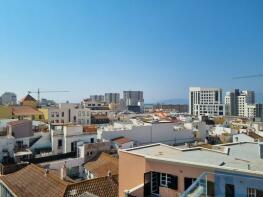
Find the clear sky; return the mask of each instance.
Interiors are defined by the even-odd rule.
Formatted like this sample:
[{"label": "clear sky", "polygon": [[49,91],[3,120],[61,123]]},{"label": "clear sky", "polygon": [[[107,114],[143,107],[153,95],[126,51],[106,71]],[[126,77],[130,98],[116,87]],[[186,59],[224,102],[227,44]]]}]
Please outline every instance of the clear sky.
[{"label": "clear sky", "polygon": [[124,90],[144,90],[146,101],[155,101],[174,98],[188,98],[188,86],[222,87],[225,91],[235,88],[247,88],[263,93],[263,78],[233,80],[232,77],[257,74],[263,74],[263,0],[257,0],[147,0],[58,0],[7,0],[0,0],[0,93],[7,91],[15,91],[20,98],[29,90],[35,90],[39,87],[43,90],[69,90],[69,93],[44,95],[62,101],[66,100],[77,101],[92,94],[100,94],[106,92],[120,92]]}]

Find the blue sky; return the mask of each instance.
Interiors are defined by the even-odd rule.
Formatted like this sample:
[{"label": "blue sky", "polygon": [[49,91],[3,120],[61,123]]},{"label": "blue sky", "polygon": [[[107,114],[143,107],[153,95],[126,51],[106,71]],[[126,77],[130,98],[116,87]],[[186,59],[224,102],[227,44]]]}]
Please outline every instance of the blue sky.
[{"label": "blue sky", "polygon": [[44,90],[70,90],[70,93],[44,95],[62,102],[63,100],[78,101],[91,94],[100,94],[106,92],[120,92],[124,90],[144,90],[146,101],[155,101],[173,98],[187,98],[189,86],[221,87],[225,90],[236,88],[249,88],[263,93],[262,78],[233,80],[232,77],[243,75],[263,74],[263,0],[222,0],[218,1],[208,0],[110,0],[76,0],[41,0],[12,0],[8,1],[0,0],[0,66],[1,70],[0,83],[0,93],[7,91],[15,91],[20,98],[29,90],[40,88]]}]

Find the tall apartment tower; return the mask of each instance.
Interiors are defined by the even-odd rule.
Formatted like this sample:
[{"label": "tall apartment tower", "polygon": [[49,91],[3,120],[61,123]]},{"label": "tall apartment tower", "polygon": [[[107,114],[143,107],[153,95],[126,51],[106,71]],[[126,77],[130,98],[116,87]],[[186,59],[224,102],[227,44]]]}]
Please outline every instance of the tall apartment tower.
[{"label": "tall apartment tower", "polygon": [[104,95],[91,95],[90,98],[93,102],[104,102],[105,100]]},{"label": "tall apartment tower", "polygon": [[240,96],[240,92],[239,89],[236,89],[232,92],[226,92],[225,101],[225,115],[232,116],[230,115],[234,116],[238,116],[238,97]]},{"label": "tall apartment tower", "polygon": [[252,117],[255,115],[253,115],[255,111],[255,92],[253,91],[243,90],[245,91],[240,91],[239,89],[235,89],[235,91],[233,92],[227,92],[225,97],[225,101],[226,115],[237,116],[241,116]]},{"label": "tall apartment tower", "polygon": [[113,103],[114,104],[119,104],[120,102],[120,94],[118,93],[105,93],[105,102],[107,102],[109,104]]},{"label": "tall apartment tower", "polygon": [[143,110],[144,106],[144,102],[143,93],[142,91],[124,91],[123,94],[123,98],[125,106],[132,111],[138,112]]},{"label": "tall apartment tower", "polygon": [[218,88],[208,88],[194,87],[190,87],[189,90],[189,112],[191,115],[202,116],[206,115],[213,116],[219,116],[224,115],[224,106],[222,98],[222,89]]},{"label": "tall apartment tower", "polygon": [[256,117],[259,121],[263,121],[263,104],[256,104]]}]

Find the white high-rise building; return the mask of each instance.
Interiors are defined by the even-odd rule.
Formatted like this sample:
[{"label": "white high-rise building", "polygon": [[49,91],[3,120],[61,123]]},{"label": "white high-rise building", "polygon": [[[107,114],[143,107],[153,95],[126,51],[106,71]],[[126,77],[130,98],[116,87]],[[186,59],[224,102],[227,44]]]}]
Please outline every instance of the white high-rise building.
[{"label": "white high-rise building", "polygon": [[219,116],[224,115],[224,106],[222,96],[222,89],[218,88],[208,88],[194,87],[190,87],[189,90],[189,113],[193,115],[200,116],[206,115],[211,116]]},{"label": "white high-rise building", "polygon": [[[252,117],[251,116],[251,114],[247,111],[251,111],[251,108],[255,108],[250,106],[255,104],[255,95],[254,91],[249,91],[245,90],[247,91],[241,91],[239,96],[238,97],[238,116]],[[250,109],[247,109],[248,108]]]},{"label": "white high-rise building", "polygon": [[91,95],[90,98],[92,101],[103,102],[105,101],[104,95]]},{"label": "white high-rise building", "polygon": [[252,118],[256,117],[256,105],[254,104],[251,105],[245,104],[245,108],[244,115],[245,117]]},{"label": "white high-rise building", "polygon": [[231,92],[227,92],[225,98],[226,115],[236,116],[247,117],[254,117],[255,115],[255,92],[253,91],[243,90],[245,91],[239,91],[239,89],[235,89],[235,91]]},{"label": "white high-rise building", "polygon": [[118,93],[105,93],[105,102],[109,104],[114,103],[115,104],[119,104],[120,102],[120,94]]},{"label": "white high-rise building", "polygon": [[6,93],[2,94],[1,99],[2,105],[16,105],[17,103],[17,97],[15,93],[9,92],[4,92]]}]

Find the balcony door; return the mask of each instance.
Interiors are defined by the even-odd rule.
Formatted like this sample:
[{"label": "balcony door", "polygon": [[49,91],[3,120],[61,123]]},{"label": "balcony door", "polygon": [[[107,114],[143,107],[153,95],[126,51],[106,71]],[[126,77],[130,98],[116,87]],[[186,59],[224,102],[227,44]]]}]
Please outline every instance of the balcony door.
[{"label": "balcony door", "polygon": [[151,192],[152,196],[159,196],[160,179],[160,173],[155,172],[151,172]]}]

